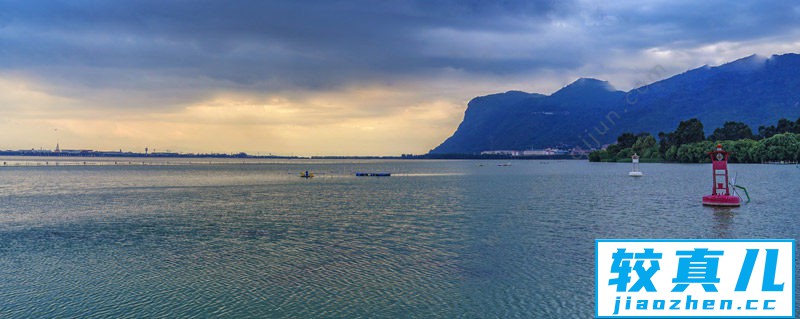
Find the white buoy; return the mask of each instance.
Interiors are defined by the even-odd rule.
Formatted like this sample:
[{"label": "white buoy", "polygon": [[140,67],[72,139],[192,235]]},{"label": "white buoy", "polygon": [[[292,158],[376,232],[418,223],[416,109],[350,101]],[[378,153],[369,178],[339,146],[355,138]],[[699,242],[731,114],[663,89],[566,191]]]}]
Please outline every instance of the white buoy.
[{"label": "white buoy", "polygon": [[643,174],[639,169],[639,157],[635,152],[632,157],[633,169],[633,170],[629,172],[629,176],[638,177],[644,176],[643,175]]}]

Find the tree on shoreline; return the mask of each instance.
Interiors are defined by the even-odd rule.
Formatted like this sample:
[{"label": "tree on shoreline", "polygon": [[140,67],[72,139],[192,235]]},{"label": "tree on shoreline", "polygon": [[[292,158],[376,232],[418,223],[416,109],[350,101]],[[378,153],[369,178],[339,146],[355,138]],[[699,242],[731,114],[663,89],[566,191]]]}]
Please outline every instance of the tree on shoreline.
[{"label": "tree on shoreline", "polygon": [[724,123],[723,127],[715,129],[713,133],[709,136],[708,140],[713,141],[734,140],[751,139],[755,138],[749,126],[741,122],[729,121]]},{"label": "tree on shoreline", "polygon": [[702,123],[696,118],[693,118],[686,121],[681,121],[674,132],[667,133],[659,132],[659,152],[662,158],[668,161],[678,161],[678,151],[680,146],[686,144],[699,142],[705,140]]},{"label": "tree on shoreline", "polygon": [[611,145],[606,149],[593,152],[589,154],[589,160],[595,162],[625,162],[630,161],[630,157],[634,152],[640,155],[643,162],[660,162],[701,163],[709,161],[707,153],[713,149],[716,144],[720,144],[731,153],[729,160],[734,163],[755,163],[779,161],[788,161],[793,162],[800,161],[800,117],[795,122],[785,119],[778,120],[777,126],[759,126],[759,135],[753,135],[751,130],[745,123],[729,121],[724,124],[722,128],[718,128],[706,139],[703,133],[702,123],[696,119],[692,119],[680,122],[676,130],[668,133],[660,132],[658,144],[650,133],[640,133],[631,145],[633,133],[623,133],[618,140],[618,144]]},{"label": "tree on shoreline", "polygon": [[772,125],[767,127],[763,126],[759,126],[758,130],[759,132],[759,138],[763,139],[771,137],[777,134],[786,133],[793,133],[800,134],[800,118],[795,122],[783,118],[778,121],[777,126]]}]

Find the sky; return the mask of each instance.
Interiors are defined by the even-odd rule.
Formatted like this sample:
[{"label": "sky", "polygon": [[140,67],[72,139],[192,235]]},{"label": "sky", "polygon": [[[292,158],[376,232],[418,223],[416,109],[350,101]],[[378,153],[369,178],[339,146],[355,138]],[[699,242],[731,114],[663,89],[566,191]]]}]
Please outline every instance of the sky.
[{"label": "sky", "polygon": [[377,155],[424,154],[454,133],[471,98],[512,90],[550,94],[580,77],[592,77],[608,81],[617,89],[628,90],[704,65],[717,65],[751,55],[800,53],[800,3],[792,1],[634,1],[444,0],[206,1],[143,0],[139,1],[0,1],[0,149],[68,149],[183,152],[188,153],[246,153],[256,155]]}]

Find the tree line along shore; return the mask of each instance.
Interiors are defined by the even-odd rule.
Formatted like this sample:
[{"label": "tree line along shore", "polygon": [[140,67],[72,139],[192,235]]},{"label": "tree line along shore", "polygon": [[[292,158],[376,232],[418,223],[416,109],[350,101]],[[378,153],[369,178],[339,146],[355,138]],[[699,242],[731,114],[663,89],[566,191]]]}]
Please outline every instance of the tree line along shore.
[{"label": "tree line along shore", "polygon": [[643,162],[709,163],[710,159],[707,153],[713,150],[717,144],[721,144],[723,148],[730,153],[729,161],[733,163],[759,163],[772,162],[797,163],[800,159],[800,117],[795,121],[780,119],[776,125],[760,126],[756,135],[749,126],[741,122],[728,121],[721,128],[716,128],[710,136],[705,137],[702,123],[698,119],[694,118],[685,121],[681,121],[675,131],[666,133],[662,132],[658,133],[658,139],[649,133],[624,133],[617,138],[617,143],[589,154],[589,162],[630,162],[632,154],[637,153]]}]

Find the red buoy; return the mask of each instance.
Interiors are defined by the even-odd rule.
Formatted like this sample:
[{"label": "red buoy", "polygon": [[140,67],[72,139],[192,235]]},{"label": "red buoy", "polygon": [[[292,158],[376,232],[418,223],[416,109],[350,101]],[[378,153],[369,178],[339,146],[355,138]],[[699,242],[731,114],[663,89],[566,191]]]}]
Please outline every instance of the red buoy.
[{"label": "red buoy", "polygon": [[711,195],[703,196],[702,201],[703,205],[716,206],[740,206],[742,200],[737,196],[731,195],[728,183],[729,182],[727,164],[729,153],[723,150],[721,145],[718,143],[716,150],[708,153],[711,157],[712,163],[712,176],[713,182],[712,193]]}]

